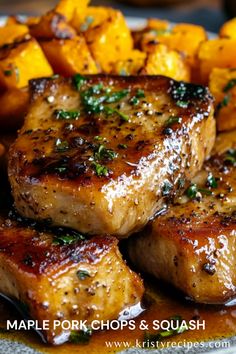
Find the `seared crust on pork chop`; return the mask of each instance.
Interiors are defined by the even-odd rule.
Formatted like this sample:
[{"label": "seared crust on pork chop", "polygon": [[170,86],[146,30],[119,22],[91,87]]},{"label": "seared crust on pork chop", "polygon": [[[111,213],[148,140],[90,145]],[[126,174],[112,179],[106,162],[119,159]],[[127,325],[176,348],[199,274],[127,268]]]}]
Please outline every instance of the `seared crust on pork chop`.
[{"label": "seared crust on pork chop", "polygon": [[149,224],[139,237],[131,238],[129,246],[129,254],[134,263],[143,271],[151,274],[174,285],[195,301],[206,303],[223,303],[236,296],[236,274],[235,270],[236,264],[236,131],[218,135],[214,150],[214,154],[201,171],[193,180],[193,185],[187,190],[187,194],[194,199],[192,200],[185,196],[164,215],[157,217],[154,222]]},{"label": "seared crust on pork chop", "polygon": [[14,300],[20,300],[27,307],[30,317],[39,321],[39,326],[43,327],[43,320],[47,319],[49,323],[49,330],[44,330],[44,336],[47,341],[54,344],[59,344],[69,340],[70,330],[66,331],[59,324],[56,328],[54,320],[64,321],[70,321],[71,325],[76,321],[87,321],[86,325],[90,325],[93,320],[104,321],[118,318],[122,311],[139,303],[142,297],[144,289],[141,279],[127,267],[121,256],[117,244],[117,239],[113,237],[94,237],[90,239],[82,239],[81,235],[72,231],[59,229],[53,233],[42,229],[36,229],[19,224],[11,220],[7,220],[0,228],[0,292]]},{"label": "seared crust on pork chop", "polygon": [[209,154],[215,139],[215,123],[213,117],[212,98],[206,88],[176,81],[163,77],[118,77],[96,76],[84,78],[77,75],[74,81],[58,78],[36,80],[31,82],[32,101],[24,124],[15,143],[10,151],[9,164],[9,175],[16,208],[24,216],[41,220],[50,218],[55,225],[70,227],[85,233],[96,234],[111,234],[122,238],[143,227],[164,204],[174,196],[181,185],[180,180],[191,179],[201,167],[204,160]]}]

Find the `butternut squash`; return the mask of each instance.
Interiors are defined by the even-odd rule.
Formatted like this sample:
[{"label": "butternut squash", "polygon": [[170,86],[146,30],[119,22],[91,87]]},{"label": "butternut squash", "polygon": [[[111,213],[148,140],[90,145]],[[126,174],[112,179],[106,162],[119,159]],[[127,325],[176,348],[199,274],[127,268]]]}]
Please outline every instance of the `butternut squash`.
[{"label": "butternut squash", "polygon": [[22,39],[19,41],[0,48],[0,88],[6,88],[14,87],[21,88],[27,86],[30,79],[36,78],[44,76],[50,76],[54,73],[37,41],[33,38],[28,37]]}]

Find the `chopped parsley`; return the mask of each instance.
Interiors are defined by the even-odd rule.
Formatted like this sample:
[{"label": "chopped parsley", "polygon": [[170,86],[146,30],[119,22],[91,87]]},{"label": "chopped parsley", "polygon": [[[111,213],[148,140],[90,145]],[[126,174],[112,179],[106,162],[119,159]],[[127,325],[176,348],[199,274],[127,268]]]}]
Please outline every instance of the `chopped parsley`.
[{"label": "chopped parsley", "polygon": [[157,347],[159,342],[165,339],[182,333],[188,330],[188,325],[187,327],[186,321],[183,320],[181,316],[173,316],[168,319],[169,322],[173,322],[173,323],[172,327],[176,329],[174,329],[164,330],[164,331],[152,334],[150,333],[145,333],[144,340],[145,347],[149,347],[149,344],[155,342]]},{"label": "chopped parsley", "polygon": [[83,85],[87,82],[87,79],[83,76],[79,74],[75,74],[77,75],[74,75],[73,80],[74,85],[77,90],[80,90]]},{"label": "chopped parsley", "polygon": [[151,29],[149,33],[153,35],[158,36],[166,35],[172,33],[172,30],[168,28],[166,29],[162,28],[164,29],[161,28],[159,29]]},{"label": "chopped parsley", "polygon": [[75,243],[78,241],[80,241],[85,240],[85,236],[77,232],[73,231],[74,232],[67,232],[69,233],[63,232],[65,233],[59,233],[58,235],[54,235],[52,244],[55,245],[70,245]]},{"label": "chopped parsley", "polygon": [[92,167],[93,167],[95,172],[98,177],[104,176],[108,176],[109,174],[109,169],[105,166],[100,164],[95,161],[92,162]]},{"label": "chopped parsley", "polygon": [[144,98],[145,96],[144,90],[140,89],[137,89],[136,96],[138,98]]},{"label": "chopped parsley", "polygon": [[227,85],[223,88],[223,92],[227,93],[229,91],[234,87],[236,86],[236,78],[232,79],[226,84]]},{"label": "chopped parsley", "polygon": [[174,116],[170,116],[166,122],[165,125],[168,127],[174,124],[179,123],[177,124],[181,123],[182,119],[181,117]]},{"label": "chopped parsley", "polygon": [[121,119],[122,120],[126,122],[130,121],[129,120],[129,116],[125,114],[119,110],[115,108],[112,108],[108,106],[107,105],[104,109],[104,111],[105,111],[107,115],[117,114]]},{"label": "chopped parsley", "polygon": [[138,105],[140,101],[139,98],[144,98],[145,96],[145,94],[143,90],[141,89],[137,89],[135,96],[131,97],[130,101],[129,102],[130,104],[136,106],[134,105]]},{"label": "chopped parsley", "polygon": [[236,150],[234,149],[230,149],[226,152],[225,156],[224,161],[225,162],[234,166],[235,166],[236,162]]},{"label": "chopped parsley", "polygon": [[59,137],[57,140],[56,138],[55,147],[55,151],[58,152],[64,152],[68,150],[69,149],[69,145],[67,141],[62,141]]},{"label": "chopped parsley", "polygon": [[58,109],[56,110],[55,110],[53,114],[54,114],[55,118],[59,120],[63,120],[78,119],[80,116],[80,112],[78,111],[69,111],[62,109]]},{"label": "chopped parsley", "polygon": [[196,185],[198,184],[191,184],[187,190],[186,191],[186,195],[191,199],[195,199],[197,197],[198,193],[200,193],[206,195],[212,195],[212,192],[208,189],[200,188]]},{"label": "chopped parsley", "polygon": [[91,25],[94,21],[94,20],[93,16],[86,16],[84,23],[80,26],[80,31],[83,32],[87,31]]},{"label": "chopped parsley", "polygon": [[62,174],[68,171],[66,170],[68,169],[67,166],[62,166],[60,167],[54,167],[54,171],[60,173],[58,174]]},{"label": "chopped parsley", "polygon": [[76,272],[77,277],[81,280],[85,280],[86,278],[91,277],[90,273],[88,271],[84,270],[80,270]]},{"label": "chopped parsley", "polygon": [[107,149],[103,144],[99,145],[98,149],[94,154],[94,158],[95,160],[99,160],[103,159],[112,160],[118,156],[118,153],[117,153],[110,149]]},{"label": "chopped parsley", "polygon": [[231,99],[231,93],[230,95],[229,91],[236,86],[236,77],[235,79],[231,79],[225,86],[223,89],[223,92],[229,94],[225,95],[221,102],[217,105],[216,112],[216,113],[221,109],[224,107],[226,107],[229,103]]},{"label": "chopped parsley", "polygon": [[218,186],[218,184],[216,178],[211,174],[213,173],[209,173],[207,179],[206,185],[209,187],[213,188],[217,188]]},{"label": "chopped parsley", "polygon": [[84,107],[85,112],[91,114],[96,114],[104,112],[108,115],[117,114],[122,120],[127,121],[129,120],[129,117],[122,112],[116,108],[112,108],[106,104],[117,103],[122,99],[127,96],[130,91],[129,89],[125,89],[118,91],[111,92],[111,87],[104,87],[102,83],[99,83],[89,87],[85,90],[81,91],[82,86],[86,83],[87,79],[79,74],[76,74],[73,79],[76,89],[80,91],[81,100]]},{"label": "chopped parsley", "polygon": [[226,107],[229,103],[231,99],[231,95],[229,94],[227,95],[225,95],[221,102],[217,105],[216,111],[218,111],[224,107]]},{"label": "chopped parsley", "polygon": [[128,95],[129,91],[128,89],[123,89],[125,90],[119,90],[121,91],[114,92],[108,95],[107,96],[106,100],[104,101],[107,103],[115,103],[120,101],[120,100]]},{"label": "chopped parsley", "polygon": [[99,136],[95,136],[94,139],[94,140],[99,141],[103,140],[104,138],[103,137],[98,135]]},{"label": "chopped parsley", "polygon": [[116,146],[120,149],[127,149],[127,145],[125,144],[118,144],[118,146]]},{"label": "chopped parsley", "polygon": [[162,195],[164,196],[168,196],[170,193],[173,187],[173,186],[169,181],[165,181],[163,186],[162,189]]},{"label": "chopped parsley", "polygon": [[138,96],[134,96],[129,100],[131,101],[129,101],[131,105],[135,105],[134,106],[139,104],[140,100],[136,97]]},{"label": "chopped parsley", "polygon": [[7,76],[11,76],[12,74],[12,70],[10,69],[6,70],[4,70],[4,75]]},{"label": "chopped parsley", "polygon": [[177,106],[181,108],[188,108],[188,104],[190,104],[186,101],[177,100],[176,103]]},{"label": "chopped parsley", "polygon": [[82,331],[71,331],[69,339],[70,342],[76,344],[85,344],[89,343],[90,340],[92,335],[92,329],[88,327],[86,330]]}]

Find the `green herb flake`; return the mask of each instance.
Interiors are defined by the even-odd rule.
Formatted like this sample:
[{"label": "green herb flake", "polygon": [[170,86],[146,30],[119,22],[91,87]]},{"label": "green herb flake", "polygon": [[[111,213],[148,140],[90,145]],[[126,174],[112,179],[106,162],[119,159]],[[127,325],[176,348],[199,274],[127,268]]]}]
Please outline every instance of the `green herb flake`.
[{"label": "green herb flake", "polygon": [[127,145],[125,144],[118,144],[118,146],[116,146],[120,149],[127,149]]},{"label": "green herb flake", "polygon": [[92,329],[88,327],[86,330],[82,331],[71,331],[69,339],[70,342],[74,344],[85,344],[89,343],[90,340],[92,335]]},{"label": "green herb flake", "polygon": [[65,166],[66,167],[61,166],[63,167],[56,167],[55,166],[54,171],[60,173],[58,174],[62,174],[66,172],[67,171],[67,167]]},{"label": "green herb flake", "polygon": [[206,195],[210,195],[208,196],[212,195],[212,191],[209,190],[204,188],[198,188],[198,192],[201,192],[199,193]]},{"label": "green herb flake", "polygon": [[223,88],[223,92],[227,93],[229,91],[236,86],[236,78],[232,79],[226,84],[227,85]]},{"label": "green herb flake", "polygon": [[91,165],[94,169],[95,172],[98,177],[107,176],[109,175],[109,171],[107,167],[98,163],[95,161],[93,161]]},{"label": "green herb flake", "polygon": [[90,273],[88,271],[84,270],[80,270],[76,272],[77,277],[81,280],[85,280],[86,278],[91,277]]},{"label": "green herb flake", "polygon": [[119,75],[122,76],[128,76],[128,75],[127,71],[123,68],[119,71]]},{"label": "green herb flake", "polygon": [[74,75],[73,80],[74,85],[77,90],[79,91],[83,85],[87,82],[87,79],[83,76],[79,74],[75,74],[77,75]]},{"label": "green herb flake", "polygon": [[139,104],[140,100],[135,96],[133,96],[130,100],[129,102],[130,104],[135,106]]},{"label": "green herb flake", "polygon": [[191,184],[187,190],[186,191],[186,195],[191,199],[195,199],[198,191],[198,189],[196,184]]},{"label": "green herb flake", "polygon": [[164,196],[168,196],[170,193],[173,187],[172,183],[168,182],[170,181],[165,181],[163,186],[162,189],[162,195]]},{"label": "green herb flake", "polygon": [[224,158],[224,162],[225,162],[234,166],[235,166],[236,162],[236,150],[234,149],[229,149],[226,153]]},{"label": "green herb flake", "polygon": [[161,28],[159,29],[152,29],[148,32],[152,35],[159,36],[168,35],[168,34],[172,33],[172,30],[168,28],[166,29],[162,28],[164,29]]},{"label": "green herb flake", "polygon": [[10,69],[6,70],[4,70],[4,75],[7,76],[11,76],[12,74],[12,70]]},{"label": "green herb flake", "polygon": [[99,141],[103,140],[103,137],[101,136],[95,136],[94,139],[95,141]]},{"label": "green herb flake", "polygon": [[217,106],[216,111],[218,111],[224,107],[226,107],[229,103],[231,99],[231,95],[226,95],[222,100]]},{"label": "green herb flake", "polygon": [[144,338],[144,344],[146,348],[149,348],[149,343],[156,343],[156,346],[158,346],[158,342],[160,342],[166,339],[179,334],[183,333],[189,329],[185,321],[184,322],[181,316],[173,316],[168,319],[168,321],[174,321],[174,326],[176,329],[165,330],[161,332],[150,334],[152,333],[145,333]]},{"label": "green herb flake", "polygon": [[70,245],[75,243],[78,241],[86,240],[85,239],[84,235],[77,232],[72,232],[74,233],[68,233],[56,235],[54,235],[52,244],[55,245]]},{"label": "green herb flake", "polygon": [[211,174],[213,173],[209,173],[207,179],[206,185],[212,188],[217,188],[218,186],[218,184],[216,178]]},{"label": "green herb flake", "polygon": [[128,89],[125,89],[123,90],[111,93],[108,95],[105,101],[107,103],[114,103],[118,102],[122,99],[128,95],[129,91]]},{"label": "green herb flake", "polygon": [[182,120],[182,118],[180,117],[174,116],[170,116],[166,122],[165,124],[167,127],[172,126],[172,125],[177,123],[180,124]]},{"label": "green herb flake", "polygon": [[68,150],[69,149],[69,145],[67,141],[63,141],[59,138],[58,138],[55,143],[55,150],[58,152],[64,152]]},{"label": "green herb flake", "polygon": [[104,145],[100,144],[96,152],[94,154],[94,159],[97,160],[105,159],[112,160],[118,156],[118,153],[117,153],[110,149],[107,149]]},{"label": "green herb flake", "polygon": [[118,109],[107,106],[103,108],[105,109],[104,110],[107,115],[117,114],[121,119],[122,120],[126,122],[130,121],[129,120],[129,116],[125,114],[119,110]]},{"label": "green herb flake", "polygon": [[188,104],[190,104],[186,101],[177,100],[176,103],[177,106],[181,108],[188,108]]},{"label": "green herb flake", "polygon": [[79,118],[80,116],[80,112],[78,111],[69,111],[62,109],[58,109],[56,110],[55,110],[53,114],[54,114],[55,118],[59,120],[74,120]]},{"label": "green herb flake", "polygon": [[86,16],[84,23],[80,26],[80,31],[83,32],[87,31],[91,25],[94,21],[94,18],[91,16]]},{"label": "green herb flake", "polygon": [[120,111],[116,109],[114,110],[115,112],[121,119],[122,120],[126,122],[130,121],[129,120],[129,116]]},{"label": "green herb flake", "polygon": [[198,187],[197,184],[191,184],[187,190],[186,191],[186,195],[191,199],[195,199],[197,197],[197,193],[199,193],[210,196],[211,194],[212,196],[212,191],[211,191],[208,189]]},{"label": "green herb flake", "polygon": [[145,97],[145,93],[144,90],[140,89],[137,89],[136,96],[138,98],[144,98]]}]

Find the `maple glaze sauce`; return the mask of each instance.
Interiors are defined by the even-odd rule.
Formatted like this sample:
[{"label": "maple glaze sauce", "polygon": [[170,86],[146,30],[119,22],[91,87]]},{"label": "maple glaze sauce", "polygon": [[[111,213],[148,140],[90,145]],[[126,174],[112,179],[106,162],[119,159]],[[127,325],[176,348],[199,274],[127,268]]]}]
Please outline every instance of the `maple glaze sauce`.
[{"label": "maple glaze sauce", "polygon": [[[148,282],[156,285],[146,284],[146,296],[148,300],[147,310],[136,319],[136,324],[139,324],[141,320],[145,320],[151,325],[153,320],[163,320],[175,315],[179,315],[187,321],[197,316],[201,321],[205,319],[205,329],[190,331],[190,330],[176,336],[167,339],[167,341],[180,341],[197,342],[224,338],[236,335],[236,306],[211,306],[195,304],[185,300],[172,289],[166,289],[153,279]],[[49,345],[44,344],[36,333],[32,331],[21,331],[1,332],[0,337],[1,338],[22,342],[30,346],[43,353],[58,353],[56,354],[79,353],[84,354],[113,353],[126,347],[121,344],[120,349],[110,348],[106,347],[105,341],[114,342],[130,342],[131,347],[135,345],[136,339],[142,343],[144,338],[144,331],[138,329],[132,330],[127,329],[114,331],[114,330],[100,332],[96,332],[92,337],[89,343],[84,345],[78,344],[66,344],[54,347]],[[0,309],[1,327],[5,328],[7,319],[19,319],[16,310],[4,300],[0,300]],[[150,329],[149,333],[156,333]]]}]

